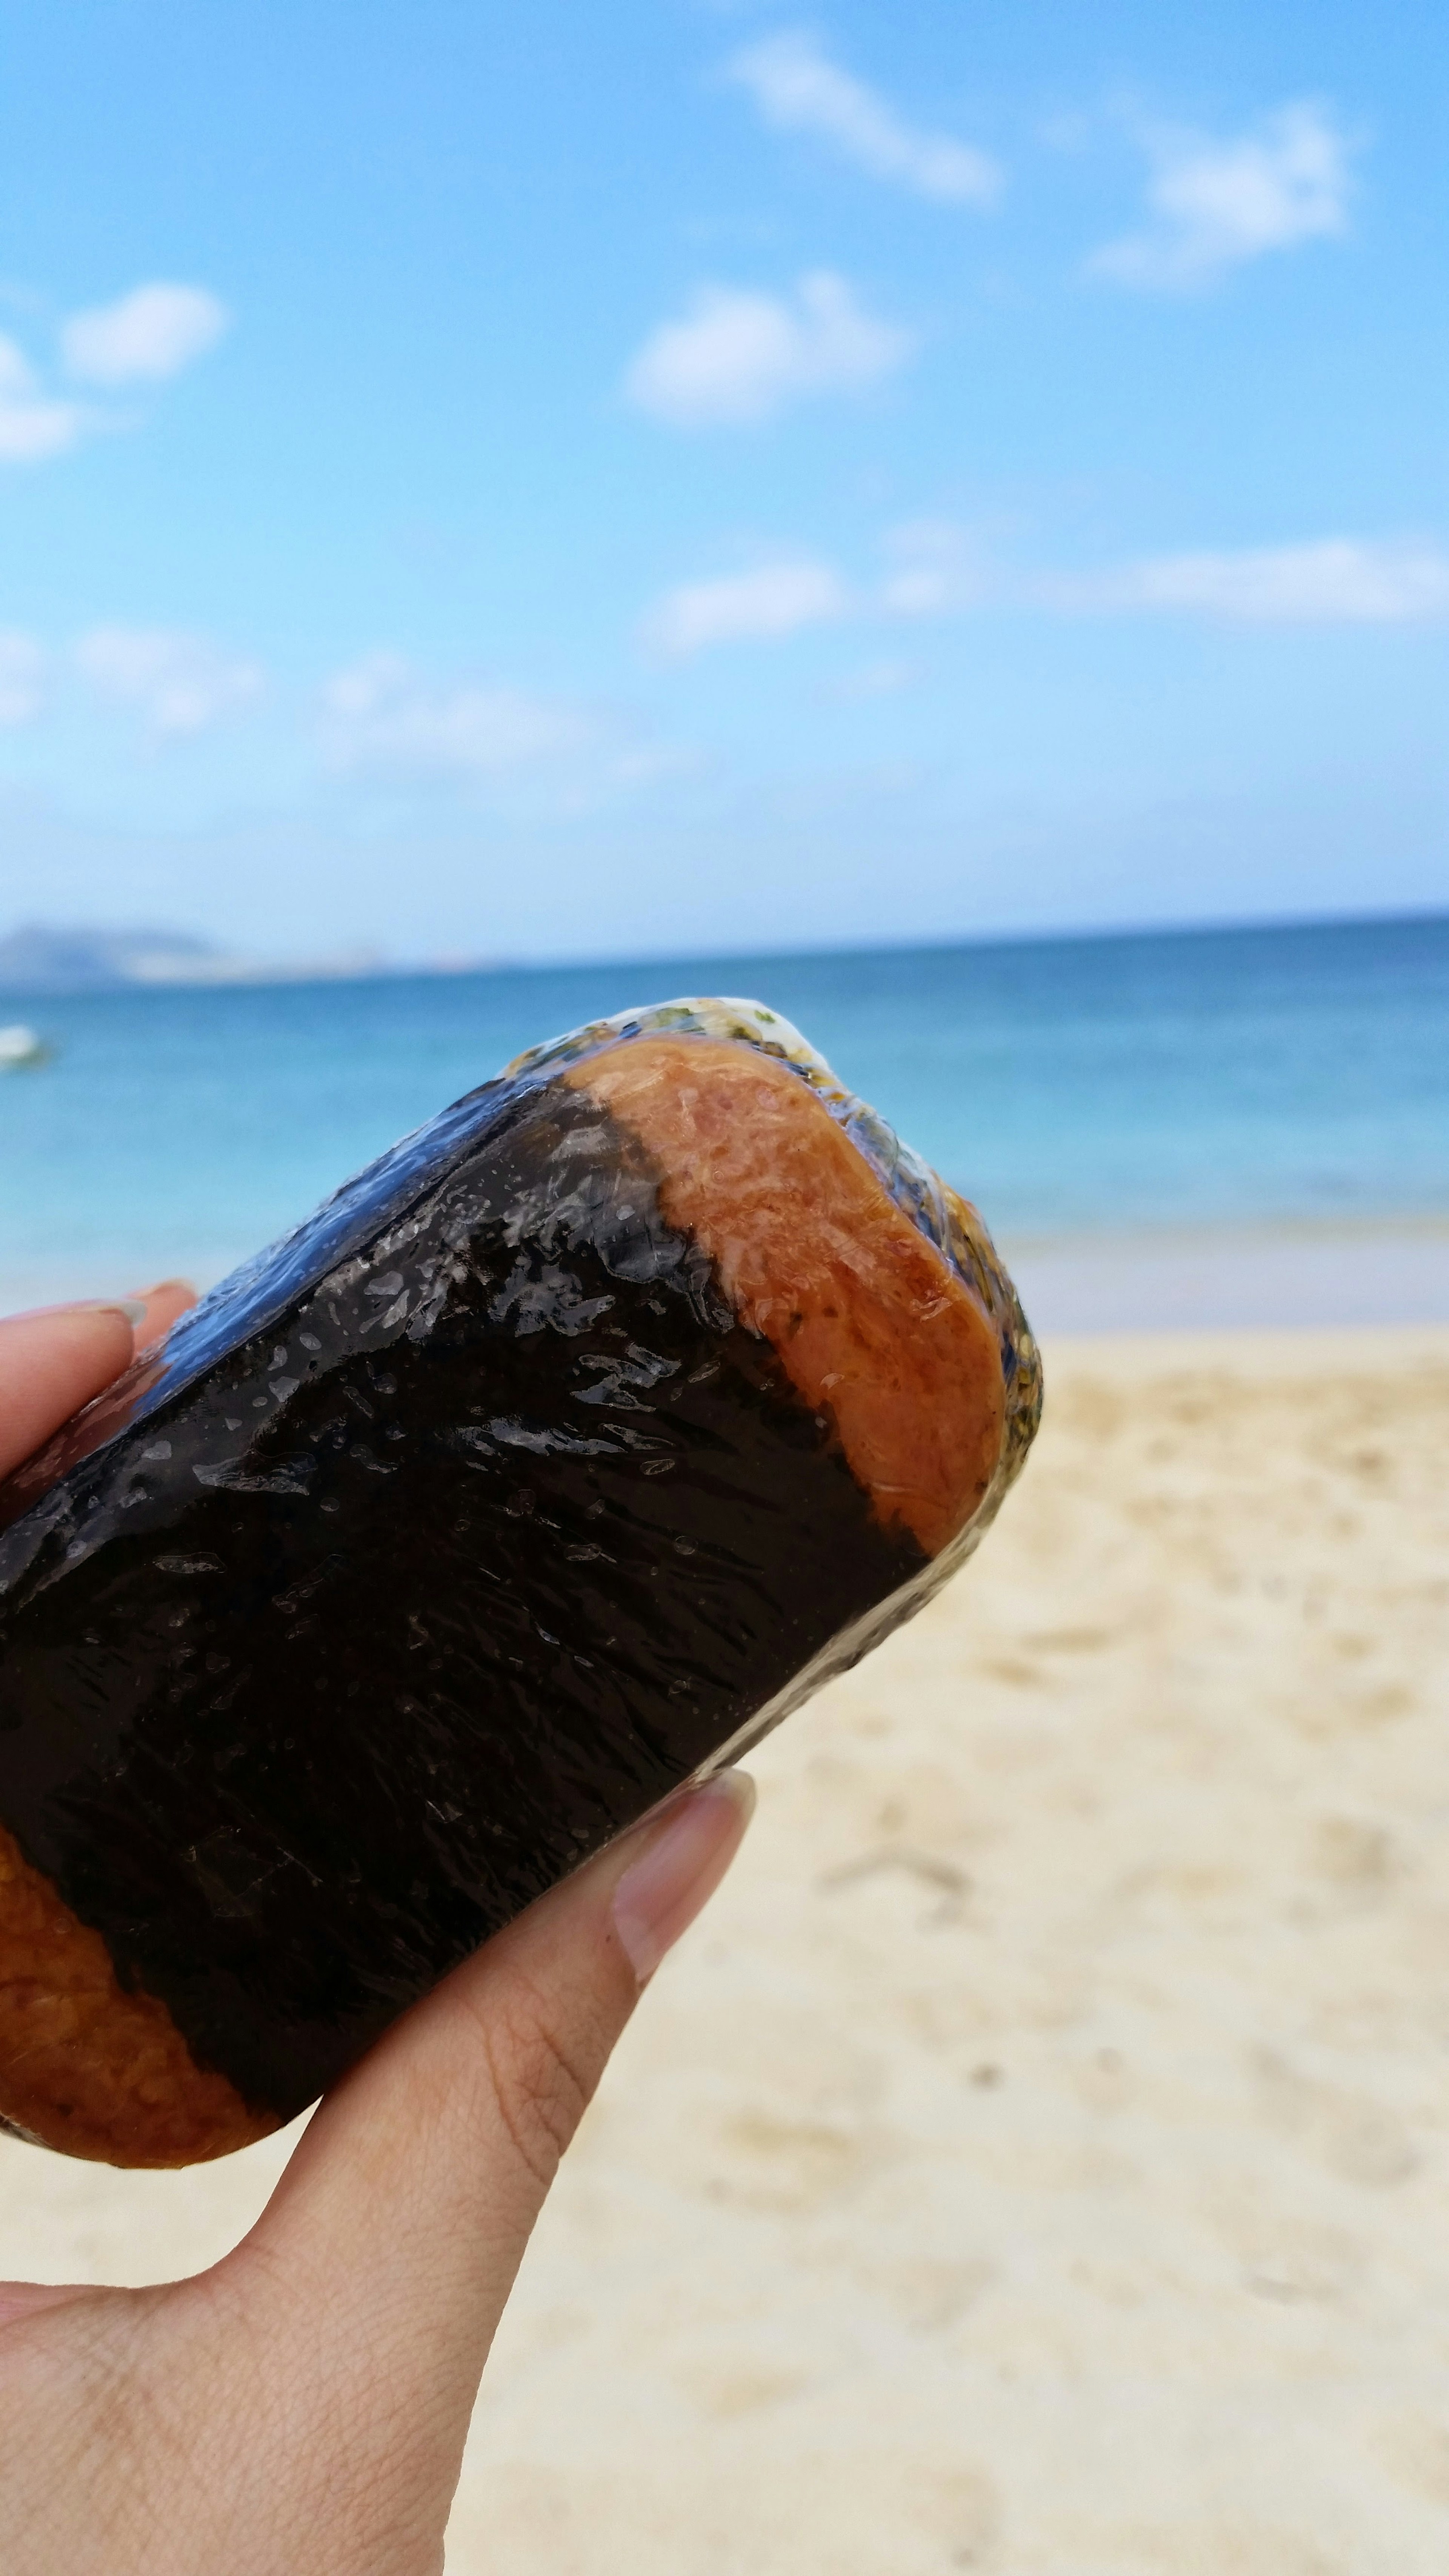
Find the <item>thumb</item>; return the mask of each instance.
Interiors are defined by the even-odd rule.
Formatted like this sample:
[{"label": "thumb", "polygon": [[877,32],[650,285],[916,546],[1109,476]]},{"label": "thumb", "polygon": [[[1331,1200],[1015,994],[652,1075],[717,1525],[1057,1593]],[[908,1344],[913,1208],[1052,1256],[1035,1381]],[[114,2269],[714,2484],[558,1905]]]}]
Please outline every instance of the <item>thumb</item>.
[{"label": "thumb", "polygon": [[68,1418],[97,1395],[129,1365],[134,1351],[133,1329],[145,1311],[142,1301],[121,1299],[48,1308],[0,1318],[0,1476],[7,1475],[39,1449]]},{"label": "thumb", "polygon": [[455,2478],[479,2376],[529,2235],[561,2158],[648,1976],[712,1893],[736,1852],[755,1800],[752,1781],[730,1770],[684,1793],[539,1901],[396,2024],[318,2109],[258,2226],[224,2265],[246,2320],[270,2341],[274,2362],[294,2361],[303,2384],[335,2386],[338,2370],[366,2355],[365,2385],[379,2391],[380,2416],[357,2429],[375,2474],[379,2444],[415,2448],[414,2475]]}]

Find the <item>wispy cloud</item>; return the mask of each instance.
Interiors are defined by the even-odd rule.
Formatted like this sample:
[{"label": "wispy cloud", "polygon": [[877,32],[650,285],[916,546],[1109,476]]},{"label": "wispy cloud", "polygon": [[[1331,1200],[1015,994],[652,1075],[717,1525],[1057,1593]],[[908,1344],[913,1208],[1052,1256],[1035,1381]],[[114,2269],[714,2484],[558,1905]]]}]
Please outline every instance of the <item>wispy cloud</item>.
[{"label": "wispy cloud", "polygon": [[42,710],[48,657],[34,638],[16,630],[0,631],[0,726],[20,726],[33,720]]},{"label": "wispy cloud", "polygon": [[421,781],[482,780],[580,752],[593,740],[598,728],[578,707],[504,686],[477,682],[429,683],[400,655],[378,650],[334,675],[323,690],[324,747],[332,766],[338,770]]},{"label": "wispy cloud", "polygon": [[1378,542],[1332,538],[1279,547],[1187,552],[1152,557],[1083,579],[1063,578],[1038,585],[1044,604],[1077,611],[1173,612],[1252,624],[1398,624],[1449,617],[1449,551],[1420,541]]},{"label": "wispy cloud", "polygon": [[[681,658],[724,643],[782,640],[808,627],[844,620],[919,619],[956,613],[1005,596],[1000,574],[987,563],[979,533],[949,520],[925,517],[887,529],[880,546],[884,569],[875,581],[851,581],[832,563],[802,552],[785,555],[736,573],[682,585],[659,599],[643,621],[643,638],[655,651]],[[894,687],[904,664],[870,665],[873,671],[889,668]]]},{"label": "wispy cloud", "polygon": [[75,647],[74,662],[83,679],[106,701],[138,711],[153,736],[172,739],[197,734],[252,704],[264,687],[264,673],[254,661],[232,654],[201,636],[169,630],[103,626],[89,632]]},{"label": "wispy cloud", "polygon": [[108,388],[170,378],[212,348],[229,328],[231,316],[218,298],[203,288],[163,281],[142,284],[110,304],[75,314],[63,325],[59,343],[67,372],[78,380]]},{"label": "wispy cloud", "polygon": [[803,30],[784,30],[737,53],[727,67],[727,76],[748,91],[766,122],[779,130],[807,132],[827,140],[867,174],[936,201],[990,205],[1000,193],[1002,175],[999,165],[980,149],[909,122],[879,93],[834,62],[813,35]]},{"label": "wispy cloud", "polygon": [[840,702],[854,703],[898,695],[910,687],[918,675],[915,664],[899,657],[882,657],[847,672],[833,684],[830,695]]},{"label": "wispy cloud", "polygon": [[844,278],[824,270],[802,276],[791,299],[713,285],[699,288],[683,318],[664,323],[650,336],[628,370],[625,390],[636,406],[677,427],[756,424],[800,399],[836,392],[859,392],[903,365],[915,345],[910,334],[869,314]]},{"label": "wispy cloud", "polygon": [[77,443],[83,417],[77,405],[50,397],[43,389],[32,366],[14,340],[0,334],[0,463],[32,463],[58,454]]},{"label": "wispy cloud", "polygon": [[808,558],[797,557],[760,565],[740,573],[684,585],[666,594],[645,621],[645,639],[655,650],[679,659],[723,643],[784,638],[807,626],[840,618],[852,604],[847,586],[831,565]]},{"label": "wispy cloud", "polygon": [[945,519],[917,520],[887,530],[880,544],[885,568],[878,581],[852,583],[830,563],[803,555],[785,557],[738,574],[684,585],[659,600],[644,622],[645,639],[658,651],[681,658],[723,643],[780,640],[808,626],[847,619],[863,624],[949,617],[988,610],[1064,617],[1172,615],[1246,626],[1386,626],[1449,619],[1449,550],[1425,540],[1368,540],[1334,537],[1274,547],[1194,550],[1145,556],[1082,573],[1026,568],[990,557],[981,532]]},{"label": "wispy cloud", "polygon": [[1221,140],[1183,129],[1147,128],[1141,136],[1153,167],[1147,197],[1152,220],[1146,228],[1101,247],[1088,262],[1091,272],[1132,288],[1184,293],[1212,285],[1238,264],[1310,241],[1340,236],[1347,230],[1354,146],[1322,104],[1308,100],[1288,104],[1251,133]]},{"label": "wispy cloud", "polygon": [[1084,573],[1027,570],[990,557],[978,532],[946,520],[918,521],[889,531],[883,543],[888,568],[873,605],[889,616],[928,617],[985,608],[1026,609],[1066,615],[1173,614],[1247,625],[1381,625],[1449,618],[1449,551],[1427,540],[1330,537],[1269,547],[1192,549],[1144,556]]},{"label": "wispy cloud", "polygon": [[987,593],[989,583],[980,543],[973,533],[948,520],[926,519],[906,523],[888,532],[884,544],[887,569],[880,593],[880,605],[890,614],[911,617],[939,615],[977,604]]}]

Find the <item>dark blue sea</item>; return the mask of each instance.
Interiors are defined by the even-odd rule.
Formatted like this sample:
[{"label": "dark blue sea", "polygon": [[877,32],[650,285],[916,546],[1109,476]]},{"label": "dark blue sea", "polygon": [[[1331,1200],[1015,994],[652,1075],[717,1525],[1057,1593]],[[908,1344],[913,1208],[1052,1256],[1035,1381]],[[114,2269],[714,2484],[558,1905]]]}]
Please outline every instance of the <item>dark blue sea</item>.
[{"label": "dark blue sea", "polygon": [[977,1203],[1007,1243],[1133,1229],[1449,1218],[1449,917],[774,957],[734,957],[255,987],[0,996],[0,1021],[25,1020],[56,1049],[46,1066],[0,1075],[0,1290],[7,1301],[123,1288],[180,1268],[207,1282],[302,1215],[348,1172],[528,1045],[599,1014],[694,991],[755,996],[796,1021],[842,1075]]}]

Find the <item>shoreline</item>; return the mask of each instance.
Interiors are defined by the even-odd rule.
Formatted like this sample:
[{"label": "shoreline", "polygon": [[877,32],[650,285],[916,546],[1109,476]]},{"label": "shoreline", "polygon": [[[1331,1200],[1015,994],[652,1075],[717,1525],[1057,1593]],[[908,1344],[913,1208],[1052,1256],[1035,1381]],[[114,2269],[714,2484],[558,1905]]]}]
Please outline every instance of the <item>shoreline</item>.
[{"label": "shoreline", "polygon": [[1054,1237],[1005,1236],[1001,1247],[1035,1329],[1042,1335],[1229,1330],[1246,1332],[1449,1323],[1449,1219],[1425,1216],[1336,1224],[1298,1223],[1121,1229]]},{"label": "shoreline", "polygon": [[[1052,1339],[1132,1333],[1305,1331],[1449,1324],[1449,1217],[1427,1215],[1351,1221],[1110,1228],[1054,1235],[998,1234],[997,1239],[1036,1332]],[[0,1261],[0,1314],[76,1299],[123,1294],[149,1283],[139,1274],[190,1276],[202,1290],[216,1283],[231,1265],[224,1256],[189,1265],[182,1254],[160,1268],[122,1247],[85,1265],[70,1256]]]}]

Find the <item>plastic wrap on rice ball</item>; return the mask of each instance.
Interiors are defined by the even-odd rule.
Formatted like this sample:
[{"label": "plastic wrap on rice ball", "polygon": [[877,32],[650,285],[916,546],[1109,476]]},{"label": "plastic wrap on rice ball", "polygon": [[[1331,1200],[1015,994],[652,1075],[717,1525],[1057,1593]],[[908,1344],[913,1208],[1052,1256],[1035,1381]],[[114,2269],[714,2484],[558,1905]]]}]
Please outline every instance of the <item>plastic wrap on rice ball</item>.
[{"label": "plastic wrap on rice ball", "polygon": [[0,1490],[0,2117],[47,2146],[120,2164],[174,2165],[221,2154],[278,2126],[327,2089],[394,2017],[529,1902],[668,1795],[736,1754],[916,1610],[970,1552],[1019,1468],[1040,1411],[1040,1365],[1019,1305],[978,1217],[847,1093],[788,1023],[748,1002],[685,1001],[595,1024],[524,1057],[407,1138],[214,1292]]}]

